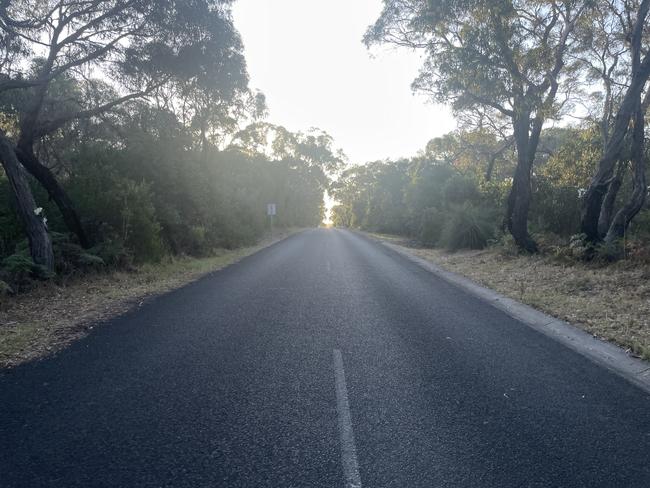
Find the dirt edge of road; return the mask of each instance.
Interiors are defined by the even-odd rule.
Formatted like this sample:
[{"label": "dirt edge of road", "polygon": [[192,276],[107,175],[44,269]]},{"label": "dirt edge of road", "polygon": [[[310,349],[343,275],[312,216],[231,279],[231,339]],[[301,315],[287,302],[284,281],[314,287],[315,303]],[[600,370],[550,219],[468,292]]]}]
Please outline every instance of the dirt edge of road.
[{"label": "dirt edge of road", "polygon": [[437,253],[422,253],[419,249],[411,247],[395,239],[381,235],[359,232],[362,236],[378,242],[443,279],[502,310],[516,319],[564,344],[584,356],[616,373],[650,393],[650,363],[632,354],[630,350],[626,349],[593,334],[579,322],[575,325],[531,306],[518,300],[505,290],[496,290],[484,286],[471,274],[456,270],[450,271],[444,264],[444,260],[436,259]]},{"label": "dirt edge of road", "polygon": [[24,294],[13,297],[3,298],[0,304],[0,369],[13,367],[19,364],[53,354],[86,335],[92,329],[106,320],[140,306],[147,300],[190,283],[214,271],[219,270],[299,232],[304,229],[291,229],[266,238],[253,246],[231,250],[218,250],[211,256],[203,258],[181,257],[159,264],[145,264],[130,272],[116,271],[84,276],[63,286],[47,282]]}]

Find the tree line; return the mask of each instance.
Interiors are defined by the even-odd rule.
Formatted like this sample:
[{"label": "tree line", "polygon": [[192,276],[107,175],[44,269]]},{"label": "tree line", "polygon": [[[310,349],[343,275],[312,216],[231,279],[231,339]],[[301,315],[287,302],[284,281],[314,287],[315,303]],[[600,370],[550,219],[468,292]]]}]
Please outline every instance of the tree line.
[{"label": "tree line", "polygon": [[[574,202],[565,210],[572,213],[577,201],[579,218],[572,228],[591,250],[601,243],[612,245],[624,237],[630,225],[644,207],[647,194],[646,171],[645,121],[650,103],[650,23],[648,19],[650,0],[608,0],[596,2],[588,0],[549,1],[509,0],[385,0],[382,13],[363,38],[367,45],[392,44],[420,51],[425,59],[412,88],[452,107],[460,122],[460,132],[433,143],[439,150],[408,162],[376,163],[365,169],[355,168],[343,176],[337,191],[342,203],[335,216],[340,221],[369,222],[359,215],[361,200],[366,202],[368,216],[374,212],[372,192],[362,197],[365,176],[375,171],[388,178],[388,173],[396,172],[416,187],[431,173],[446,172],[438,167],[447,163],[445,144],[455,138],[462,143],[452,150],[468,154],[478,150],[473,163],[485,166],[472,179],[494,208],[503,207],[503,225],[520,249],[536,253],[538,244],[530,232],[539,228],[534,209],[546,205],[540,185],[552,192],[568,191],[562,175],[555,175],[555,182],[544,178],[550,154],[542,142],[549,139],[554,126],[576,136],[553,148],[570,161],[566,162],[568,173],[588,171],[590,177],[571,190]],[[512,163],[502,175],[494,175],[495,163],[509,152]],[[402,206],[410,207],[409,190],[402,191]],[[555,213],[562,219],[564,209],[559,207]],[[477,137],[485,143],[475,144]],[[579,121],[568,125],[567,120]]]},{"label": "tree line", "polygon": [[343,154],[334,148],[331,136],[317,129],[298,134],[262,121],[266,111],[264,95],[250,89],[242,42],[233,24],[230,0],[0,0],[0,251],[0,280],[15,282],[28,275],[50,276],[54,273],[109,264],[159,259],[166,254],[205,254],[216,248],[251,244],[267,230],[266,203],[278,204],[278,224],[288,226],[318,225],[323,215],[323,194],[331,175],[343,162]]},{"label": "tree line", "polygon": [[229,0],[0,0],[0,280],[18,282],[25,276],[47,276],[89,267],[156,259],[169,254],[206,254],[215,248],[249,244],[265,232],[265,203],[278,203],[280,225],[316,225],[323,217],[322,193],[329,189],[339,203],[333,212],[336,223],[407,234],[454,248],[483,246],[506,230],[520,249],[536,252],[539,232],[574,238],[590,255],[600,247],[616,248],[622,239],[645,228],[647,188],[646,118],[650,101],[650,0],[514,0],[384,0],[383,10],[363,39],[366,45],[391,44],[421,51],[424,61],[412,88],[454,108],[460,129],[433,140],[414,158],[344,168],[345,158],[328,134],[317,129],[296,133],[265,122],[265,96],[250,89],[242,42],[233,24]]},{"label": "tree line", "polygon": [[[517,161],[516,148],[504,144],[491,132],[482,130],[458,130],[431,140],[417,157],[379,161],[347,168],[333,184],[330,191],[338,203],[331,211],[334,225],[360,228],[374,232],[408,236],[427,246],[442,247],[450,250],[483,248],[493,243],[516,247],[514,239],[504,226],[504,217]],[[531,186],[532,199],[528,217],[528,227],[536,242],[548,249],[586,259],[600,258],[611,260],[621,256],[624,250],[621,242],[590,244],[580,230],[581,217],[585,189],[589,184],[602,152],[600,134],[595,128],[563,127],[542,130]],[[650,210],[645,206],[626,230],[625,241],[627,252],[642,252],[650,239]],[[634,192],[634,178],[629,174],[621,179],[616,205],[624,205]]]}]

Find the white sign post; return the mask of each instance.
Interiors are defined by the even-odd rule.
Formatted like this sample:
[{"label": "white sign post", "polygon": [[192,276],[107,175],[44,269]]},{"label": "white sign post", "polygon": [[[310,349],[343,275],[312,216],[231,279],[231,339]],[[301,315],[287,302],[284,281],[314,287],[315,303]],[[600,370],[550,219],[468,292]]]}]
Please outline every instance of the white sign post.
[{"label": "white sign post", "polygon": [[276,204],[274,203],[268,203],[267,206],[267,215],[269,216],[270,220],[271,236],[273,236],[273,221],[274,217],[276,214]]}]

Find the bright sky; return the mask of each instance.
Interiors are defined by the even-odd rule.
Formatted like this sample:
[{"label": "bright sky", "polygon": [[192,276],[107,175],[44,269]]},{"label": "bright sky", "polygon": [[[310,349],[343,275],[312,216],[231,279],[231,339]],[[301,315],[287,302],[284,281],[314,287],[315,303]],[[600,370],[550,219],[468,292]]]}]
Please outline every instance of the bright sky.
[{"label": "bright sky", "polygon": [[405,49],[383,48],[369,52],[361,40],[366,29],[378,16],[381,9],[381,0],[238,0],[234,5],[234,22],[243,38],[252,87],[261,90],[266,96],[270,114],[268,120],[294,131],[317,127],[328,132],[347,155],[351,163],[361,163],[381,159],[415,155],[430,139],[453,129],[456,124],[447,109],[427,103],[423,97],[411,94],[410,84],[417,74],[420,61],[417,54]]}]

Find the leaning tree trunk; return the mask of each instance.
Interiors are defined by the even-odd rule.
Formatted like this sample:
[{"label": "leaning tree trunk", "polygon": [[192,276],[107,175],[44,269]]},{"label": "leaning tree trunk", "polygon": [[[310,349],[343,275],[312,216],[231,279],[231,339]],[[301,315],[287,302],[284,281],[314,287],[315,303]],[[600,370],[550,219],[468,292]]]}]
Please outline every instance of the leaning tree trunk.
[{"label": "leaning tree trunk", "polygon": [[619,165],[615,175],[610,183],[602,204],[598,222],[598,228],[599,240],[605,237],[611,224],[614,214],[614,210],[617,197],[622,184],[626,165],[623,161],[619,161]]},{"label": "leaning tree trunk", "polygon": [[634,181],[632,194],[626,205],[617,212],[612,222],[605,238],[606,242],[610,243],[616,240],[624,237],[628,226],[631,221],[643,207],[646,199],[647,189],[645,165],[645,143],[644,139],[645,135],[644,131],[645,127],[645,115],[639,99],[634,118],[634,126],[632,136],[632,158],[634,169]]},{"label": "leaning tree trunk", "polygon": [[581,229],[589,241],[594,242],[599,241],[598,223],[603,200],[607,192],[614,167],[620,156],[631,118],[635,115],[643,88],[650,76],[650,53],[646,53],[641,61],[643,32],[650,7],[650,0],[642,0],[630,39],[632,63],[632,78],[615,117],[613,131],[606,150],[598,164],[598,168],[585,194],[581,218]]},{"label": "leaning tree trunk", "polygon": [[35,263],[44,267],[48,272],[52,272],[54,267],[54,261],[52,245],[46,226],[42,218],[36,212],[37,206],[23,170],[16,156],[13,145],[2,131],[0,131],[0,159],[15,196],[19,214],[29,241],[31,257]]},{"label": "leaning tree trunk", "polygon": [[[48,89],[48,83],[43,83],[37,89],[32,100],[32,106],[23,115],[20,125],[20,135],[17,145],[16,154],[23,166],[46,190],[51,198],[56,204],[68,229],[77,236],[80,245],[85,248],[89,248],[91,244],[85,233],[78,214],[71,200],[63,189],[50,170],[39,161],[34,152],[34,147],[39,117]],[[49,67],[44,72],[52,68],[52,60],[48,59]]]},{"label": "leaning tree trunk", "polygon": [[606,151],[599,161],[597,170],[585,194],[581,219],[581,230],[590,242],[597,242],[599,238],[598,225],[603,202],[609,188],[615,164],[619,160],[623,147],[629,123],[640,95],[643,84],[635,80],[628,90],[616,116],[612,135]]},{"label": "leaning tree trunk", "polygon": [[506,226],[513,237],[518,247],[528,252],[534,253],[538,251],[537,245],[528,233],[528,217],[532,193],[531,184],[532,165],[534,158],[534,150],[531,152],[531,143],[535,144],[536,140],[531,141],[529,133],[530,117],[525,117],[514,123],[514,135],[517,148],[517,165],[513,179],[513,184],[507,202]]},{"label": "leaning tree trunk", "polygon": [[72,201],[49,169],[41,163],[35,155],[31,146],[23,145],[15,151],[21,163],[39,182],[46,190],[51,198],[56,204],[68,229],[77,236],[80,245],[87,250],[92,244],[86,234],[82,225],[81,220]]}]

